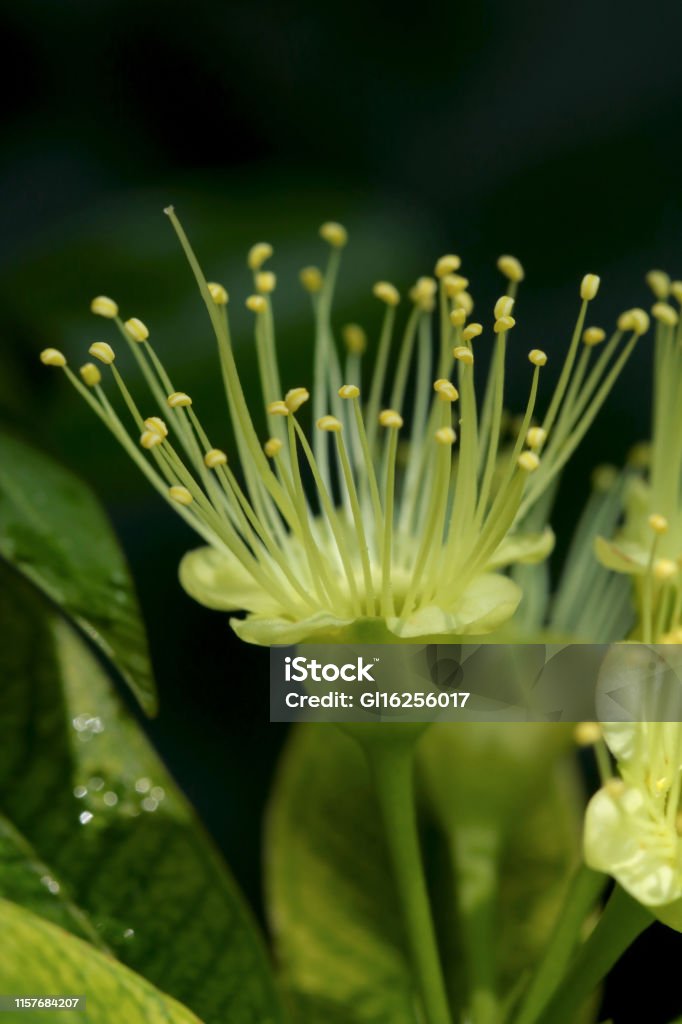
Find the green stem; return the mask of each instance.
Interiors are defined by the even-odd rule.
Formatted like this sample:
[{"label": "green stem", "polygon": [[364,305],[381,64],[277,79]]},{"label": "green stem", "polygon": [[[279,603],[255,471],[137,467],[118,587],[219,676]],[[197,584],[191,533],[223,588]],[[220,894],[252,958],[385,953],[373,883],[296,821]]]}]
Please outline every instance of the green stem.
[{"label": "green stem", "polygon": [[588,914],[594,905],[606,881],[605,876],[582,865],[576,873],[569,887],[556,925],[528,987],[518,1015],[515,1019],[515,1024],[533,1024],[542,1012],[562,980],[580,936],[580,931]]},{"label": "green stem", "polygon": [[558,989],[537,1020],[537,1024],[573,1024],[585,1001],[622,955],[641,933],[653,922],[650,912],[626,893],[620,886],[616,886],[599,922],[588,939],[580,948],[572,964]]},{"label": "green stem", "polygon": [[457,898],[462,940],[469,984],[469,1010],[472,1024],[496,1024],[500,1017],[496,988],[495,949],[495,910],[498,886],[499,831],[493,828],[474,826],[457,830],[452,838],[452,853],[457,883]]},{"label": "green stem", "polygon": [[413,770],[413,742],[377,737],[375,742],[363,743],[379,804],[397,889],[401,902],[413,967],[423,1007],[425,1024],[451,1024],[450,1016],[420,851],[415,809]]}]

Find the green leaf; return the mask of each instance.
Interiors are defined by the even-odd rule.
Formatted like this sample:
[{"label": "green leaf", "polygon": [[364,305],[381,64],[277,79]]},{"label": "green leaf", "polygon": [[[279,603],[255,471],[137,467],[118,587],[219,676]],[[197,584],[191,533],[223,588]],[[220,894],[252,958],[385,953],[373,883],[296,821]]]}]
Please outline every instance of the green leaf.
[{"label": "green leaf", "polygon": [[[0,799],[0,812],[11,825],[0,831],[0,895],[23,904],[80,936],[97,940],[132,968],[187,1005],[210,1024],[265,1024],[281,1020],[278,998],[261,938],[241,895],[171,777],[132,718],[122,706],[103,671],[77,631],[18,575],[0,566]],[[45,906],[46,896],[53,901],[52,913]]]},{"label": "green leaf", "polygon": [[[268,899],[283,978],[302,1024],[325,1021],[353,1024],[416,1024],[415,1010],[399,906],[364,760],[356,745],[333,726],[316,725],[295,730],[281,764],[269,819],[266,868]],[[466,792],[470,777],[476,781],[477,814],[490,796],[490,817],[504,816],[500,895],[494,952],[504,994],[508,994],[537,959],[560,904],[568,872],[575,858],[578,820],[572,779],[554,771],[555,758],[565,745],[566,730],[535,726],[546,734],[528,750],[536,759],[523,755],[529,744],[521,734],[491,762],[488,743],[458,753],[457,729],[446,727],[440,735],[428,729],[421,744],[419,778],[424,795],[423,838],[429,876],[456,1020],[466,1002],[456,904],[445,826],[433,807],[438,797],[432,774],[440,768],[444,790]],[[533,786],[516,799],[513,814],[506,816],[505,795],[534,778]],[[458,776],[452,773],[452,760],[459,761]],[[462,725],[471,737],[478,726]],[[516,724],[496,727],[514,733]]]},{"label": "green leaf", "polygon": [[[10,902],[0,899],[0,932],[2,936],[3,954],[0,960],[0,991],[14,995],[51,996],[85,996],[85,1011],[59,1010],[59,1021],[86,1024],[139,1024],[200,1024],[199,1019],[185,1007],[160,991],[117,961],[105,955],[51,923]],[[24,1020],[42,1020],[47,1011],[34,1010],[21,1013]]]},{"label": "green leaf", "polygon": [[91,491],[71,473],[46,455],[11,437],[0,433],[0,553],[62,609],[117,666],[147,713],[155,714],[156,696],[145,634],[131,578],[123,555],[109,523]]}]

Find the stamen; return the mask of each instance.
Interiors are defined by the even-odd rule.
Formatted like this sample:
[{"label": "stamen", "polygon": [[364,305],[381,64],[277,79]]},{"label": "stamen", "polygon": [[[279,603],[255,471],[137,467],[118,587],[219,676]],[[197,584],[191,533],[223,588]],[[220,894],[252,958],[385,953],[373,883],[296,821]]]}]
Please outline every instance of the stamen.
[{"label": "stamen", "polygon": [[461,267],[461,260],[459,256],[452,254],[448,254],[439,258],[435,266],[434,271],[436,277],[441,278],[449,274],[456,272]]},{"label": "stamen", "polygon": [[174,392],[168,396],[167,401],[168,406],[172,409],[178,408],[187,407],[192,405],[192,400],[190,396],[183,392]]},{"label": "stamen", "polygon": [[462,332],[462,337],[464,341],[468,342],[481,335],[483,331],[483,326],[479,323],[471,323],[464,328]]},{"label": "stamen", "polygon": [[48,366],[65,367],[67,362],[65,357],[62,352],[54,348],[45,348],[40,354],[40,359],[43,364]]},{"label": "stamen", "polygon": [[673,307],[664,302],[657,302],[651,307],[651,312],[655,319],[668,326],[674,327],[678,324],[679,316]]},{"label": "stamen", "polygon": [[112,365],[115,360],[115,353],[111,346],[105,342],[95,342],[89,346],[89,354],[106,365]]},{"label": "stamen", "polygon": [[226,453],[219,449],[214,448],[206,452],[204,456],[204,462],[208,469],[214,469],[219,466],[227,464],[228,459]]},{"label": "stamen", "polygon": [[385,494],[385,507],[383,537],[382,570],[382,613],[385,617],[394,614],[392,583],[392,554],[396,459],[398,432],[403,423],[402,416],[395,410],[383,410],[379,417],[381,425],[388,428],[389,432]]},{"label": "stamen", "polygon": [[207,288],[211,297],[216,305],[221,306],[227,305],[229,298],[227,290],[221,284],[214,282],[207,282]]},{"label": "stamen", "polygon": [[255,274],[255,284],[258,292],[264,295],[271,294],[276,289],[276,275],[270,271],[261,271]]},{"label": "stamen", "polygon": [[602,343],[605,339],[606,335],[605,331],[600,327],[587,327],[583,333],[582,340],[584,344],[589,347],[593,347]]},{"label": "stamen", "polygon": [[671,283],[669,275],[663,271],[659,270],[651,270],[646,274],[645,279],[655,296],[659,300],[665,300],[670,293]]},{"label": "stamen", "polygon": [[146,325],[139,319],[134,317],[125,321],[124,326],[126,330],[133,340],[139,343],[146,341],[149,337],[149,331]]},{"label": "stamen", "polygon": [[171,486],[168,491],[169,497],[174,501],[182,505],[187,506],[191,505],[194,499],[189,490],[183,486]]},{"label": "stamen", "polygon": [[80,368],[79,372],[85,384],[89,387],[94,387],[100,384],[102,376],[97,366],[92,363],[87,363]]},{"label": "stamen", "polygon": [[510,282],[515,284],[521,282],[525,276],[523,268],[520,262],[516,257],[508,255],[501,255],[497,262],[497,266],[500,271]]},{"label": "stamen", "polygon": [[271,244],[266,242],[260,242],[253,245],[249,251],[247,258],[248,267],[253,271],[259,270],[266,261],[272,257],[273,253],[273,248]]},{"label": "stamen", "polygon": [[264,447],[265,454],[270,458],[274,458],[282,449],[284,443],[278,438],[272,437],[265,442]]},{"label": "stamen", "polygon": [[312,295],[319,293],[323,289],[324,280],[321,271],[316,266],[310,266],[300,269],[299,278],[305,290]]},{"label": "stamen", "polygon": [[300,407],[308,401],[310,396],[307,389],[303,387],[298,387],[287,391],[284,401],[288,410],[293,413],[297,412]]},{"label": "stamen", "polygon": [[334,248],[342,248],[347,244],[348,238],[348,234],[345,228],[340,224],[336,222],[327,222],[322,224],[319,230],[320,237]]},{"label": "stamen", "polygon": [[91,311],[95,314],[110,319],[115,318],[118,314],[118,306],[116,302],[107,296],[97,296],[92,301],[90,307]]},{"label": "stamen", "polygon": [[267,307],[266,299],[261,295],[251,295],[245,300],[245,304],[248,309],[254,313],[261,314],[265,312]]}]

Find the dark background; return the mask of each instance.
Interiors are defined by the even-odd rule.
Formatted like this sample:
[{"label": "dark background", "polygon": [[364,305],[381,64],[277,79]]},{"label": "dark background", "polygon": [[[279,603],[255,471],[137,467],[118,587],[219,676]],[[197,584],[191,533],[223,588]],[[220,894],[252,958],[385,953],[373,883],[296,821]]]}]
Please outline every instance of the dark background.
[{"label": "dark background", "polygon": [[[557,354],[569,335],[579,279],[587,270],[603,276],[596,321],[608,325],[623,307],[650,302],[641,277],[653,265],[682,276],[679,136],[682,125],[682,8],[676,2],[633,5],[577,0],[569,4],[480,2],[416,5],[401,15],[396,6],[195,1],[191,4],[87,0],[17,0],[2,7],[0,226],[0,401],[5,421],[87,477],[107,505],[132,564],[148,626],[163,708],[150,731],[256,904],[259,899],[261,813],[283,731],[267,723],[266,652],[237,643],[223,617],[193,605],[176,584],[176,563],[194,539],[163,507],[57,376],[36,363],[40,348],[56,344],[77,360],[95,338],[116,340],[86,306],[100,291],[118,298],[124,313],[145,319],[179,386],[193,394],[219,443],[228,444],[213,343],[183,259],[161,210],[174,202],[209,274],[229,287],[240,356],[248,378],[255,364],[243,298],[249,291],[244,259],[249,244],[266,237],[276,246],[278,324],[287,386],[304,382],[310,333],[307,302],[295,283],[298,266],[324,258],[316,226],[329,217],[347,223],[354,244],[341,281],[338,319],[358,318],[374,329],[379,314],[368,293],[374,280],[388,277],[404,288],[445,250],[460,253],[480,306],[490,306],[500,287],[493,261],[502,250],[519,255],[529,276],[517,306],[523,350],[537,345]],[[562,487],[556,518],[559,531],[569,529],[587,491],[587,473],[596,462],[623,459],[630,444],[647,433],[650,351],[645,338]],[[648,1006],[646,1020],[654,1024],[680,1009],[674,978],[668,991],[653,963],[680,953],[679,938],[660,929],[642,942],[651,957],[619,972],[616,1021],[628,1021],[650,963],[656,972],[661,1012]],[[511,394],[519,407],[525,392],[512,373]]]}]

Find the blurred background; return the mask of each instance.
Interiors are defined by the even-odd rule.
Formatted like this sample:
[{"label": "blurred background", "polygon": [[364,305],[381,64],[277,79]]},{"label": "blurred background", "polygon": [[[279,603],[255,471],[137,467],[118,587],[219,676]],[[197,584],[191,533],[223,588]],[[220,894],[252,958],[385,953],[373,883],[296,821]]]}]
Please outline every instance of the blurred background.
[{"label": "blurred background", "polygon": [[[371,283],[385,277],[405,289],[444,252],[458,252],[484,317],[501,289],[494,259],[503,251],[517,254],[526,267],[513,342],[550,351],[549,379],[577,312],[577,286],[584,272],[601,274],[602,288],[592,321],[608,327],[622,307],[650,302],[642,277],[654,265],[682,277],[679,126],[682,121],[682,7],[673,0],[641,6],[582,0],[566,4],[524,2],[422,3],[400,17],[397,6],[201,0],[161,5],[137,0],[24,0],[2,5],[0,27],[7,59],[0,66],[4,121],[0,144],[0,404],[3,423],[60,458],[93,485],[115,522],[137,580],[161,692],[162,714],[148,728],[258,908],[261,813],[284,730],[267,723],[267,651],[241,646],[221,616],[194,605],[177,585],[176,564],[195,539],[164,508],[58,375],[46,372],[36,360],[41,348],[55,344],[79,362],[91,340],[115,340],[106,323],[89,315],[89,299],[103,291],[146,322],[177,386],[191,393],[217,444],[230,445],[214,343],[190,274],[161,208],[174,202],[209,277],[227,285],[239,359],[248,380],[255,369],[245,252],[254,241],[269,240],[275,245],[276,315],[286,386],[308,382],[309,303],[297,284],[298,267],[325,259],[316,227],[329,217],[346,223],[352,240],[340,282],[336,321],[359,320],[375,338],[381,309],[371,297]],[[587,492],[590,469],[600,461],[621,461],[632,443],[647,434],[650,351],[646,338],[563,483],[555,520],[560,533],[569,529]],[[619,975],[619,1000],[632,999],[641,974]],[[521,406],[527,384],[511,372],[511,405]],[[646,939],[657,957],[674,938],[659,932]]]}]

